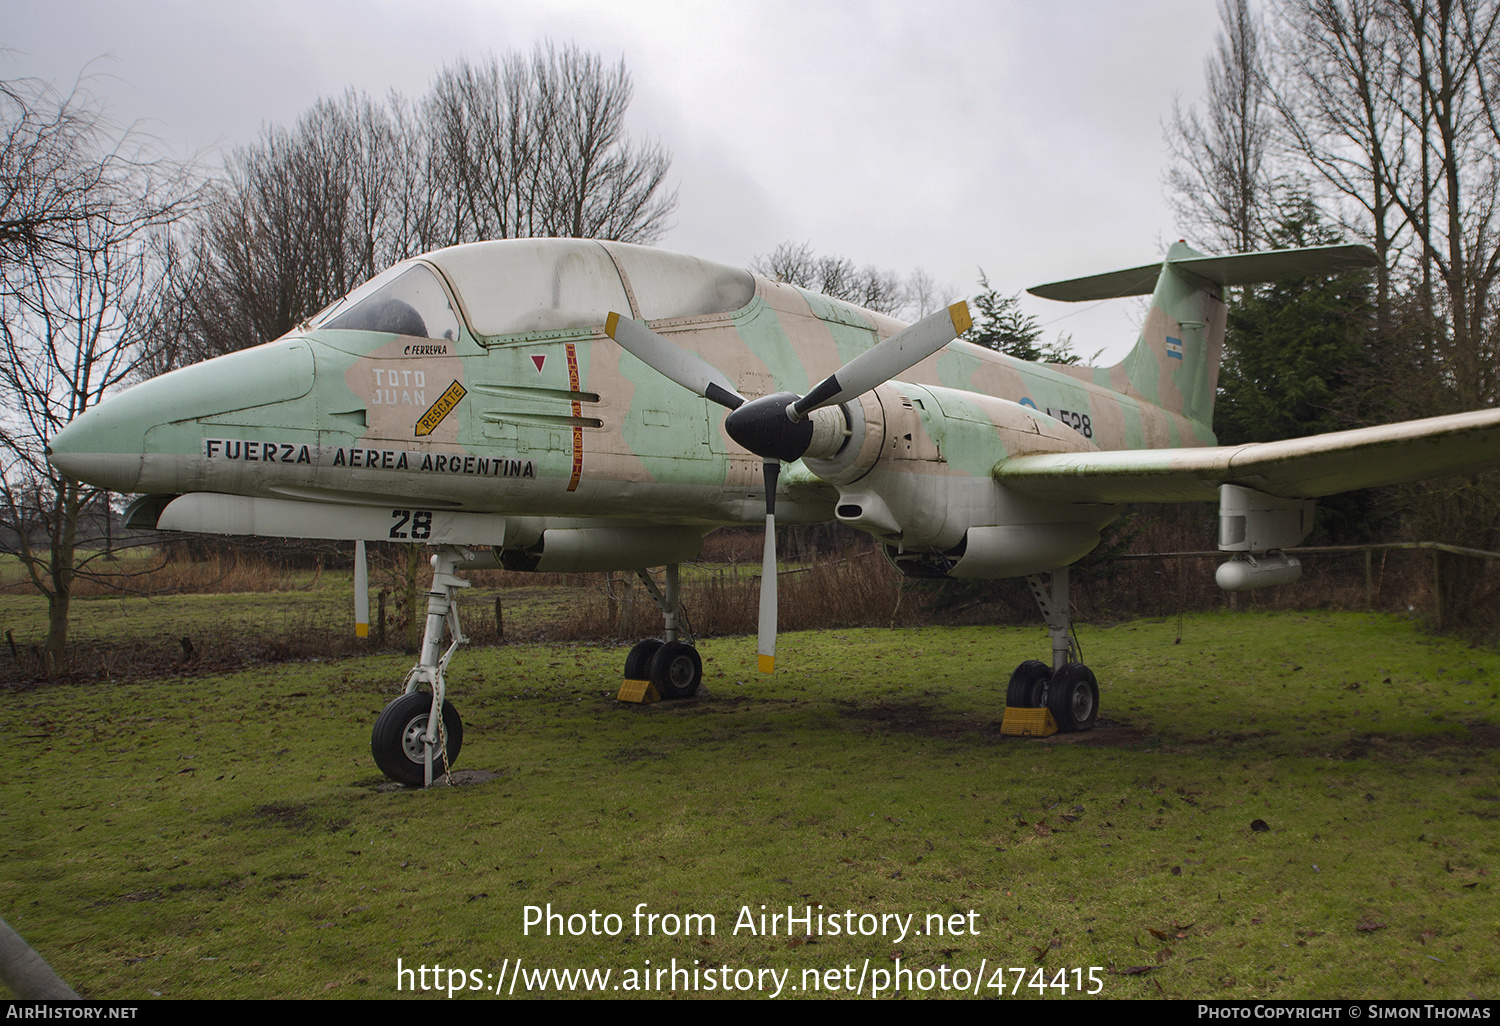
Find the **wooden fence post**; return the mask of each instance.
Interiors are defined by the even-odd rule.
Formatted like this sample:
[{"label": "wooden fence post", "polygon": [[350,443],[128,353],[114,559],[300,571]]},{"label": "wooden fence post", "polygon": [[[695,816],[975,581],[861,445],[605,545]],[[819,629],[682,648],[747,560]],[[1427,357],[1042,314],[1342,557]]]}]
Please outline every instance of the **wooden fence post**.
[{"label": "wooden fence post", "polygon": [[1434,548],[1433,554],[1434,616],[1435,620],[1434,629],[1438,631],[1442,630],[1442,608],[1440,563],[1442,554],[1441,550]]}]

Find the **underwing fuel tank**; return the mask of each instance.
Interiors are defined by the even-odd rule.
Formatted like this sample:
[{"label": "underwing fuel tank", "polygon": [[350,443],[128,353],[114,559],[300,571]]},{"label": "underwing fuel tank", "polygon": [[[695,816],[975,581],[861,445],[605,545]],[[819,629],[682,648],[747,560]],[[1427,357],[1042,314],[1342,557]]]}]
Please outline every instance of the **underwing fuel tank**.
[{"label": "underwing fuel tank", "polygon": [[1293,583],[1300,579],[1302,571],[1300,563],[1295,557],[1278,552],[1256,556],[1244,553],[1218,567],[1215,574],[1216,583],[1223,590],[1232,592]]}]

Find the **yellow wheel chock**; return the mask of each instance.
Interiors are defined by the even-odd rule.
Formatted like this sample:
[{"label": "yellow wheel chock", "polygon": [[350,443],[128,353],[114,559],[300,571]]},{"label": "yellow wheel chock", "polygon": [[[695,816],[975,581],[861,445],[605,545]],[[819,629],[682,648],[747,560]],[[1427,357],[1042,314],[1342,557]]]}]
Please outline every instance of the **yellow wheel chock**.
[{"label": "yellow wheel chock", "polygon": [[1002,723],[1002,735],[1046,737],[1057,732],[1059,727],[1049,708],[1025,708],[1007,706]]},{"label": "yellow wheel chock", "polygon": [[652,681],[624,679],[622,686],[617,696],[617,701],[644,704],[656,703],[662,698]]}]

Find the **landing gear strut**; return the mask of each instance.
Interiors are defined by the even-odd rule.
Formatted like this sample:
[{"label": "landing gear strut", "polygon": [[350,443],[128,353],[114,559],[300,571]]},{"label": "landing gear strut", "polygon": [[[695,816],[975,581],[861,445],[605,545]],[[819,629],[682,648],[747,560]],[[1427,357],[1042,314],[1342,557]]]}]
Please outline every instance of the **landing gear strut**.
[{"label": "landing gear strut", "polygon": [[1097,717],[1099,702],[1098,686],[1092,671],[1080,661],[1076,640],[1071,631],[1068,568],[1064,567],[1052,572],[1048,583],[1039,575],[1030,575],[1027,580],[1049,630],[1052,644],[1052,667],[1038,660],[1028,660],[1019,665],[1012,676],[1007,689],[1007,706],[1019,708],[1048,708],[1060,730],[1066,732],[1086,731],[1093,727]]},{"label": "landing gear strut", "polygon": [[688,698],[696,694],[702,679],[701,660],[691,640],[681,642],[679,568],[677,564],[668,564],[665,569],[664,581],[665,589],[659,588],[649,572],[644,569],[636,570],[637,575],[663,614],[665,639],[644,639],[634,646],[627,657],[624,669],[624,681],[649,681],[662,699]]},{"label": "landing gear strut", "polygon": [[[407,674],[402,695],[388,704],[377,719],[372,732],[371,751],[377,766],[391,779],[410,786],[430,786],[435,777],[445,776],[456,762],[462,742],[462,723],[454,706],[446,700],[444,672],[458,646],[468,640],[460,628],[457,601],[457,590],[471,586],[454,574],[461,565],[473,569],[495,565],[492,556],[455,546],[441,546],[431,560],[434,572],[429,598],[426,625],[418,663]],[[452,637],[447,649],[443,649],[444,632]]]}]

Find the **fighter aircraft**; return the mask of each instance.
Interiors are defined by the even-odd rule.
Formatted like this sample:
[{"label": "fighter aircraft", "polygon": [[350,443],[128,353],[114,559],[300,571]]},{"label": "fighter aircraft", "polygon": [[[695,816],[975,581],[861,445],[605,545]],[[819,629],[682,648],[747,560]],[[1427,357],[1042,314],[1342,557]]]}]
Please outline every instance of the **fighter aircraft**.
[{"label": "fighter aircraft", "polygon": [[[1100,706],[1095,674],[1078,660],[1070,629],[1067,567],[1090,551],[1123,502],[1219,500],[1222,586],[1232,589],[1293,581],[1301,570],[1285,550],[1310,532],[1314,497],[1500,464],[1500,411],[1491,410],[1266,444],[1218,447],[1210,424],[1226,319],[1223,287],[1371,265],[1375,254],[1359,245],[1209,257],[1177,242],[1160,263],[1037,287],[1035,295],[1071,301],[1152,294],[1136,348],[1109,369],[1034,364],[955,340],[970,324],[962,302],[908,327],[880,314],[705,260],[614,242],[537,238],[448,247],[393,266],[279,340],[151,379],[89,410],[50,440],[50,459],[65,475],[122,493],[142,493],[126,513],[132,528],[423,544],[437,548],[421,656],[372,729],[372,755],[390,778],[426,785],[456,762],[463,723],[446,695],[445,668],[463,637],[455,603],[465,569],[638,572],[663,612],[664,637],[639,641],[625,659],[624,678],[651,682],[665,698],[694,694],[702,664],[679,619],[678,568],[719,525],[766,523],[758,662],[773,670],[776,623],[775,524],[838,521],[876,537],[895,568],[912,577],[1028,578],[1052,637],[1052,659],[1023,661],[1007,685],[1007,705],[1049,708],[1064,730],[1089,729]],[[357,619],[368,622],[366,588],[356,580]],[[646,570],[664,566],[662,587]]]}]

